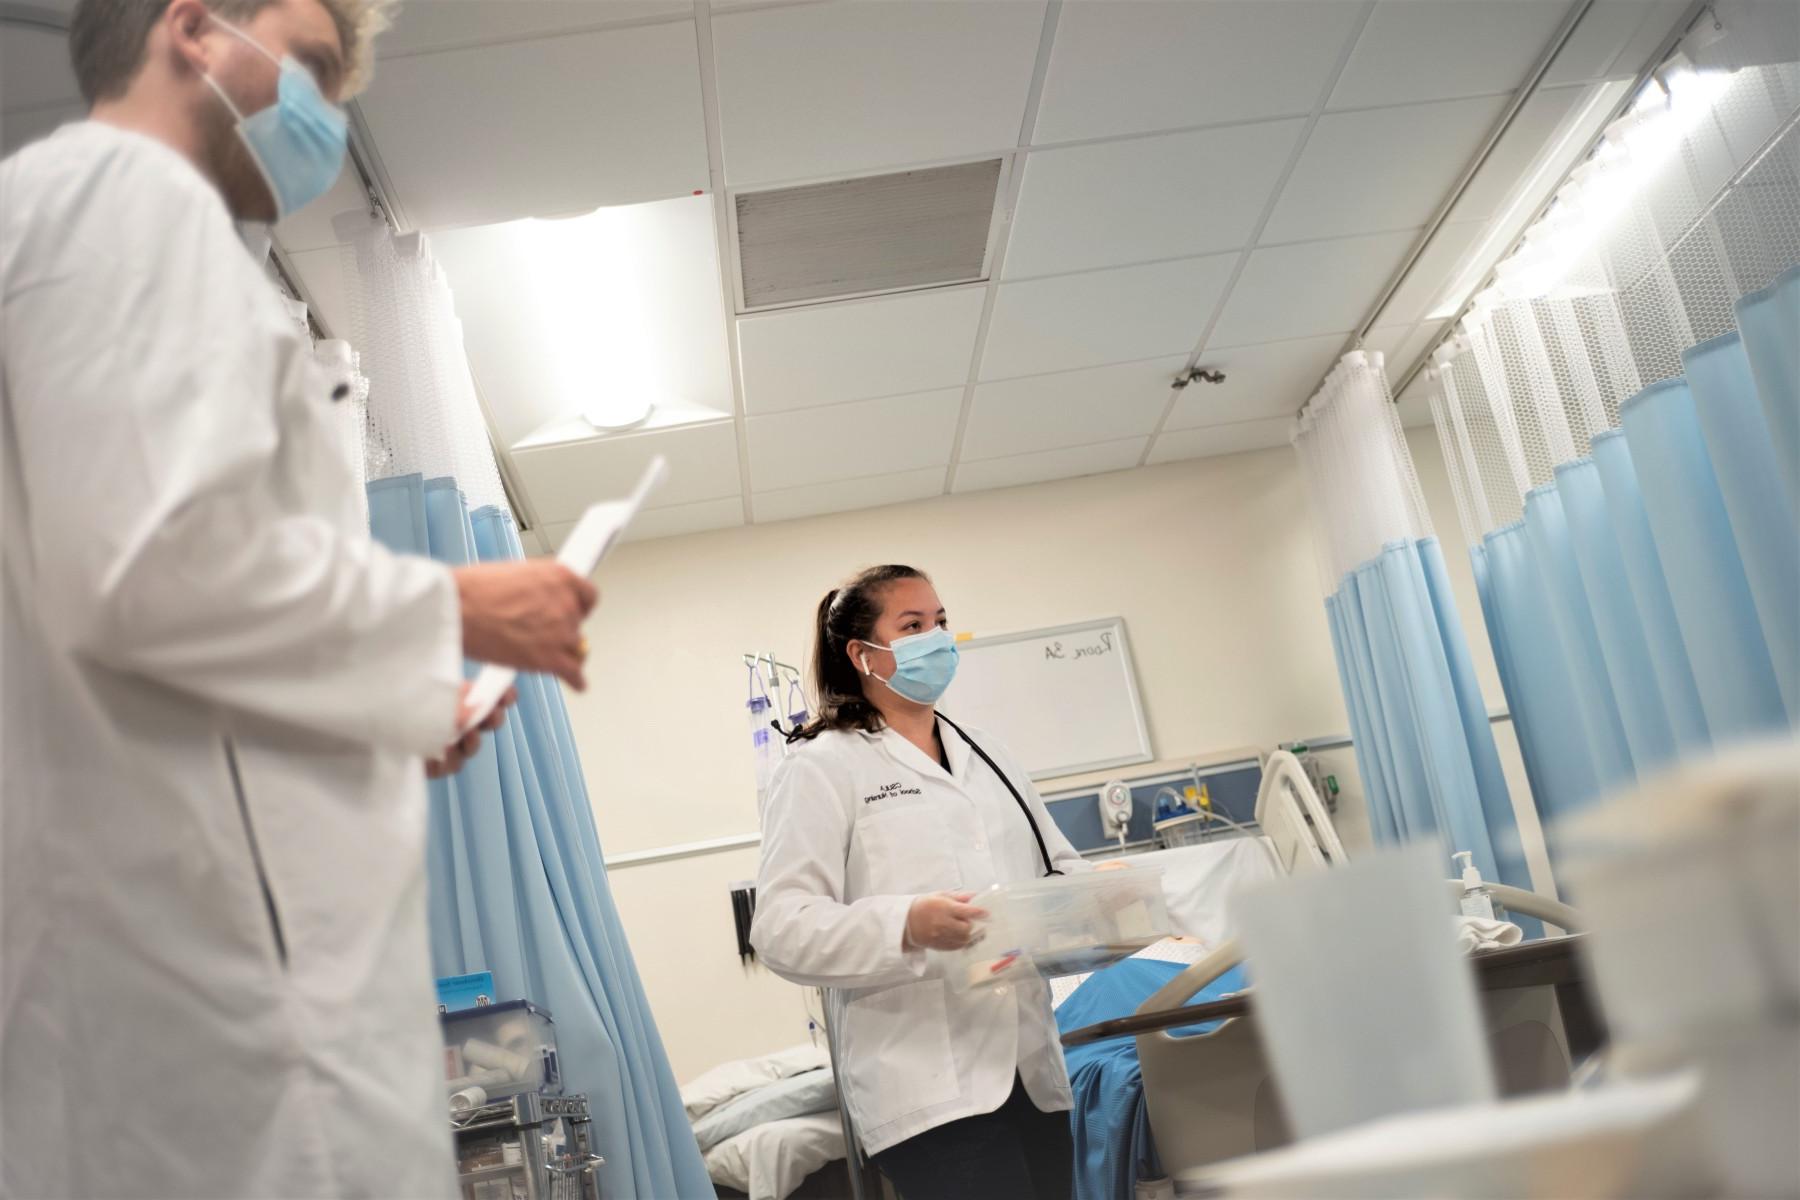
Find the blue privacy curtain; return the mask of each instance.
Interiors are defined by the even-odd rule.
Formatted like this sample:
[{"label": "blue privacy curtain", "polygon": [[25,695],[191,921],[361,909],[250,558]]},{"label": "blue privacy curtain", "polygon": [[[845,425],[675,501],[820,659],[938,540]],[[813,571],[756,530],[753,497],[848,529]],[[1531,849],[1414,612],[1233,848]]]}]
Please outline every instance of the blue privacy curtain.
[{"label": "blue privacy curtain", "polygon": [[1469,850],[1483,877],[1529,890],[1532,886],[1505,777],[1437,538],[1433,535],[1407,445],[1389,398],[1382,356],[1357,351],[1343,357],[1296,423],[1293,441],[1310,495],[1334,651],[1374,839],[1383,844],[1435,838],[1449,851]]},{"label": "blue privacy curtain", "polygon": [[[482,752],[452,779],[431,784],[428,865],[432,959],[439,976],[491,970],[502,998],[526,997],[549,1011],[554,1019],[566,1089],[590,1097],[603,1195],[644,1200],[714,1196],[605,879],[600,846],[564,702],[553,680],[527,674],[518,681],[519,702]],[[454,481],[414,474],[369,483],[371,527],[377,539],[396,551],[429,555],[452,565],[521,558],[522,551],[511,516],[492,505],[469,512]]]},{"label": "blue privacy curtain", "polygon": [[1467,642],[1462,631],[1438,540],[1434,536],[1391,542],[1376,557],[1348,573],[1325,603],[1374,839],[1384,845],[1438,836],[1456,850],[1470,850],[1484,878],[1531,890],[1511,802]]},{"label": "blue privacy curtain", "polygon": [[1692,346],[1679,356],[1684,375],[1645,387],[1622,405],[1620,427],[1593,435],[1590,454],[1556,466],[1554,482],[1528,492],[1522,521],[1489,532],[1473,553],[1482,602],[1537,801],[1551,815],[1574,810],[1684,756],[1726,743],[1790,730],[1800,719],[1800,519],[1794,480],[1800,448],[1800,361],[1800,271],[1788,270],[1773,286],[1738,303],[1739,329]]}]

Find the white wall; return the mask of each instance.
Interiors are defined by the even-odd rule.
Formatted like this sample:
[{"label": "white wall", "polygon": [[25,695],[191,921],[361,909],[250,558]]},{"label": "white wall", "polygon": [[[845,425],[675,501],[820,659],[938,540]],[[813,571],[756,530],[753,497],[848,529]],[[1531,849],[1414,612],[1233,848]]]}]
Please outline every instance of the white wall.
[{"label": "white wall", "polygon": [[[1127,621],[1157,758],[1175,762],[1346,729],[1297,464],[1290,449],[1283,448],[1101,476],[628,545],[608,561],[602,606],[591,626],[590,693],[571,697],[571,716],[608,856],[757,830],[746,719],[744,651],[770,651],[797,665],[810,653],[811,616],[822,593],[859,567],[891,560],[931,572],[957,631],[990,634],[1118,614]],[[611,884],[678,1078],[687,1079],[717,1062],[804,1041],[807,1023],[800,990],[737,962],[728,884],[754,876],[757,852],[753,848],[612,870]],[[1413,442],[1465,614],[1476,614],[1472,582],[1432,436]],[[1348,767],[1342,829],[1348,843],[1367,844],[1360,788]],[[1499,692],[1478,618],[1467,623],[1485,688],[1496,704]]]}]

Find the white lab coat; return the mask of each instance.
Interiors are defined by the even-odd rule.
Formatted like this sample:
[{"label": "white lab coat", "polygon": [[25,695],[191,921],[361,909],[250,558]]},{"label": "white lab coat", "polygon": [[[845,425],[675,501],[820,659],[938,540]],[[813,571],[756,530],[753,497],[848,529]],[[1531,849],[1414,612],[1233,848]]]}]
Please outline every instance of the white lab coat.
[{"label": "white lab coat", "polygon": [[[830,1018],[838,1038],[840,1081],[864,1149],[872,1154],[947,1122],[998,1109],[1010,1095],[1017,1073],[1040,1111],[1069,1110],[1072,1095],[1046,986],[1042,981],[957,992],[933,972],[925,951],[903,949],[904,924],[913,898],[938,891],[973,891],[1044,876],[1042,860],[1026,819],[1000,779],[947,724],[940,726],[950,772],[895,732],[830,731],[796,746],[775,772],[763,817],[763,841],[752,940],[763,963],[795,983],[832,988]],[[967,733],[1004,769],[1031,808],[1054,865],[1067,874],[1089,867],[1062,835],[1026,775],[995,740],[970,727]]]},{"label": "white lab coat", "polygon": [[184,1197],[444,1196],[453,1184],[424,910],[425,797],[418,758],[451,737],[460,672],[460,622],[453,582],[441,566],[381,551],[358,525],[353,487],[302,337],[239,240],[217,192],[176,152],[144,137],[88,122],[68,128],[0,165],[0,371],[4,769],[0,821],[0,1195]]}]

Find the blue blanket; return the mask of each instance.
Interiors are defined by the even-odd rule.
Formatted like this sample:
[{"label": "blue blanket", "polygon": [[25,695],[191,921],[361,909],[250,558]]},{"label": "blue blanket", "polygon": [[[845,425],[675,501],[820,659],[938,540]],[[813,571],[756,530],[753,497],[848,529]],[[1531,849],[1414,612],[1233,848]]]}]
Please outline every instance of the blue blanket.
[{"label": "blue blanket", "polygon": [[[1130,1200],[1137,1180],[1162,1177],[1151,1136],[1135,1040],[1127,1036],[1067,1050],[1066,1058],[1074,1094],[1072,1125],[1075,1155],[1075,1200]],[[1063,1033],[1101,1021],[1131,1015],[1148,997],[1185,968],[1180,964],[1129,958],[1091,976],[1058,1008],[1055,1020]],[[1201,1003],[1244,989],[1246,983],[1241,967],[1232,969],[1195,995],[1189,1003]],[[1177,1036],[1209,1032],[1219,1024],[1212,1022],[1171,1030]]]}]

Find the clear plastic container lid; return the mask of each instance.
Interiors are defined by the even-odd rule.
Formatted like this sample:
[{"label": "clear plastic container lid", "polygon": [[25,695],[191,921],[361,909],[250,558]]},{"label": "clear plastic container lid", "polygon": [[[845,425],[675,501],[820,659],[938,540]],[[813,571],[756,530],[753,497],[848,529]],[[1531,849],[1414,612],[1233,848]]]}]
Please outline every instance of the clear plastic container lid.
[{"label": "clear plastic container lid", "polygon": [[1081,873],[995,887],[976,896],[973,902],[990,913],[979,925],[975,942],[959,951],[934,954],[942,973],[955,990],[996,984],[1028,974],[1051,978],[1094,971],[1137,952],[1169,934],[1160,868],[1128,868]]}]

